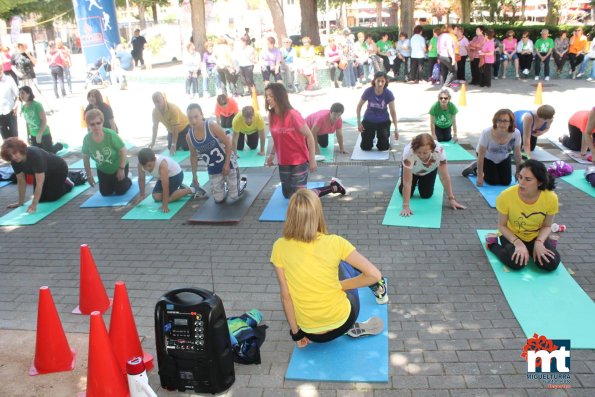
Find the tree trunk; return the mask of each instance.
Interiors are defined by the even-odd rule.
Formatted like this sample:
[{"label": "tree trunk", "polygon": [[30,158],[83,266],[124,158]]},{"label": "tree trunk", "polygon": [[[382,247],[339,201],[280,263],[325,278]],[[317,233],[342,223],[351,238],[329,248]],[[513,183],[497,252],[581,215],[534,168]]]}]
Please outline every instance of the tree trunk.
[{"label": "tree trunk", "polygon": [[[346,20],[344,5],[344,0],[341,0],[339,6],[339,20],[337,21],[338,23],[338,28],[342,29],[347,26],[345,25],[347,24],[343,22]],[[330,34],[330,32],[327,33]]]},{"label": "tree trunk", "polygon": [[46,27],[46,33],[48,40],[55,40],[55,28],[53,24],[54,23],[49,23]]},{"label": "tree trunk", "polygon": [[521,21],[524,22],[525,20],[525,16],[526,0],[521,0]]},{"label": "tree trunk", "polygon": [[301,16],[302,25],[301,26],[301,32],[302,36],[307,36],[311,38],[312,44],[316,46],[320,45],[320,39],[318,26],[317,13],[317,0],[300,0]]},{"label": "tree trunk", "polygon": [[146,29],[146,23],[145,14],[146,8],[143,2],[138,4],[139,16],[139,21],[141,31]]},{"label": "tree trunk", "polygon": [[461,10],[461,14],[462,23],[467,24],[471,23],[470,22],[471,10],[472,7],[471,7],[473,0],[460,0]]},{"label": "tree trunk", "polygon": [[559,21],[560,16],[559,13],[560,4],[560,0],[547,0],[548,13],[545,19],[545,24],[548,25],[557,25]]},{"label": "tree trunk", "polygon": [[411,37],[413,30],[414,14],[415,0],[402,0],[401,5],[400,24],[399,29],[399,33],[402,32],[407,33],[408,37]]},{"label": "tree trunk", "polygon": [[158,13],[157,4],[152,4],[151,8],[152,10],[153,21],[154,25],[157,25],[158,23]]},{"label": "tree trunk", "polygon": [[192,35],[194,44],[197,50],[200,54],[204,54],[204,46],[207,39],[206,34],[206,17],[204,0],[190,0],[191,12]]},{"label": "tree trunk", "polygon": [[378,0],[376,2],[376,26],[378,27],[382,26],[382,0],[378,1]]},{"label": "tree trunk", "polygon": [[284,12],[282,8],[279,0],[266,0],[271,13],[274,29],[277,36],[277,42],[281,47],[282,40],[284,37],[288,37],[286,28],[284,20]]}]

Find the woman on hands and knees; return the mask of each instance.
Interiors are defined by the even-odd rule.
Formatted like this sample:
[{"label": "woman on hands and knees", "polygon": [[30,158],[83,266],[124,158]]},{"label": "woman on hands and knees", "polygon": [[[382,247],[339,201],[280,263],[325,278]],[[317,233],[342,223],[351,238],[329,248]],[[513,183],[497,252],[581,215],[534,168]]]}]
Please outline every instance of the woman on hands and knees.
[{"label": "woman on hands and knees", "polygon": [[276,241],[272,249],[271,262],[275,268],[279,284],[282,305],[290,328],[290,335],[299,347],[305,347],[311,342],[321,343],[330,341],[346,334],[353,337],[380,334],[384,329],[384,323],[379,317],[373,317],[364,322],[356,322],[360,307],[358,288],[368,286],[374,294],[378,304],[386,304],[388,300],[386,289],[386,281],[379,270],[366,258],[358,252],[350,242],[339,236],[328,233],[320,200],[314,192],[302,188],[292,196],[289,202],[283,236]]},{"label": "woman on hands and knees", "polygon": [[439,174],[441,182],[447,192],[450,205],[454,209],[465,209],[466,207],[458,203],[455,199],[447,166],[446,156],[443,147],[427,133],[423,133],[418,135],[404,148],[403,153],[399,191],[403,197],[403,206],[400,216],[407,216],[413,215],[409,205],[410,200],[417,185],[419,191],[420,197],[424,199],[432,197],[434,190],[436,175]]},{"label": "woman on hands and knees", "polygon": [[512,269],[517,270],[524,268],[528,263],[531,256],[537,266],[551,272],[556,269],[560,262],[560,256],[549,237],[554,216],[558,211],[558,198],[555,192],[555,180],[547,171],[544,164],[535,160],[528,160],[520,166],[519,179],[519,184],[504,190],[497,198],[496,205],[499,215],[498,219],[499,243],[494,243],[495,236],[487,236],[487,248],[494,253],[503,264]]}]

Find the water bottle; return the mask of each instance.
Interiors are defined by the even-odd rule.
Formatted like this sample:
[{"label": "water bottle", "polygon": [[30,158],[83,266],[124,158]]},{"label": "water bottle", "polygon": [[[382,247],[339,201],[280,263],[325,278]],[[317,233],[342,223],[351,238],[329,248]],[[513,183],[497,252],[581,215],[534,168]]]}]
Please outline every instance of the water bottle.
[{"label": "water bottle", "polygon": [[551,226],[551,231],[554,233],[558,233],[566,231],[566,226],[564,225],[560,225],[556,223],[553,223]]},{"label": "water bottle", "polygon": [[158,397],[156,393],[150,388],[147,375],[142,357],[135,357],[127,362],[127,375],[130,397]]}]

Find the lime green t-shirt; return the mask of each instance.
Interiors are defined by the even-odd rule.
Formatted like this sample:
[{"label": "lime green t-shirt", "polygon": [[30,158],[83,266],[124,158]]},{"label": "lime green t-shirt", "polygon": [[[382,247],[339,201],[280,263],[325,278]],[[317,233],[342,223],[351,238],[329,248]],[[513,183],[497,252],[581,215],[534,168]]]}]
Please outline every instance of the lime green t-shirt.
[{"label": "lime green t-shirt", "polygon": [[428,57],[431,58],[437,58],[438,53],[437,46],[437,37],[432,37],[429,42],[431,48],[428,52]]},{"label": "lime green t-shirt", "polygon": [[260,130],[264,130],[265,126],[264,121],[262,117],[259,113],[255,113],[251,124],[247,125],[243,116],[239,111],[233,119],[232,124],[232,128],[234,132],[241,133],[248,135],[255,133]]},{"label": "lime green t-shirt", "polygon": [[457,107],[453,103],[449,101],[446,110],[441,108],[439,102],[437,102],[430,108],[429,114],[435,118],[435,125],[440,128],[447,128],[452,126],[452,118],[458,111]]},{"label": "lime green t-shirt", "polygon": [[381,53],[386,53],[389,49],[394,48],[394,45],[392,41],[391,40],[387,40],[386,42],[381,41],[383,40],[378,40],[376,43],[378,48],[378,52]]},{"label": "lime green t-shirt", "polygon": [[[118,170],[120,166],[120,151],[124,145],[123,141],[116,132],[110,129],[103,128],[104,134],[104,139],[100,142],[95,142],[92,138],[92,134],[90,131],[84,138],[81,152],[91,157],[96,161],[97,169],[107,174],[115,174]],[[127,159],[125,164],[128,164]]]},{"label": "lime green t-shirt", "polygon": [[555,47],[555,43],[554,43],[553,39],[549,38],[544,39],[542,38],[538,39],[535,43],[535,48],[538,53],[546,53],[548,52]]},{"label": "lime green t-shirt", "polygon": [[[22,105],[21,110],[25,119],[28,129],[29,133],[32,137],[36,137],[38,135],[41,124],[41,120],[40,113],[44,112],[44,109],[41,103],[36,101],[32,101],[32,102]],[[50,129],[46,124],[46,127],[42,135],[42,136],[50,134]]]}]

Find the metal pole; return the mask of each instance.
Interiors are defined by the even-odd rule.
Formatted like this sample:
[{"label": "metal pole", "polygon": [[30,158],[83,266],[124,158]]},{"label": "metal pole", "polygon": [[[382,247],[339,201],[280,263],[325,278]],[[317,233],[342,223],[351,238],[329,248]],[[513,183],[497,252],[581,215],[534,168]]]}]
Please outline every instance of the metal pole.
[{"label": "metal pole", "polygon": [[130,9],[129,0],[126,0],[126,11],[128,22],[128,40],[130,41],[132,37],[131,18],[131,14]]},{"label": "metal pole", "polygon": [[325,14],[326,30],[327,38],[330,34],[330,29],[329,10],[329,0],[325,0]]}]

